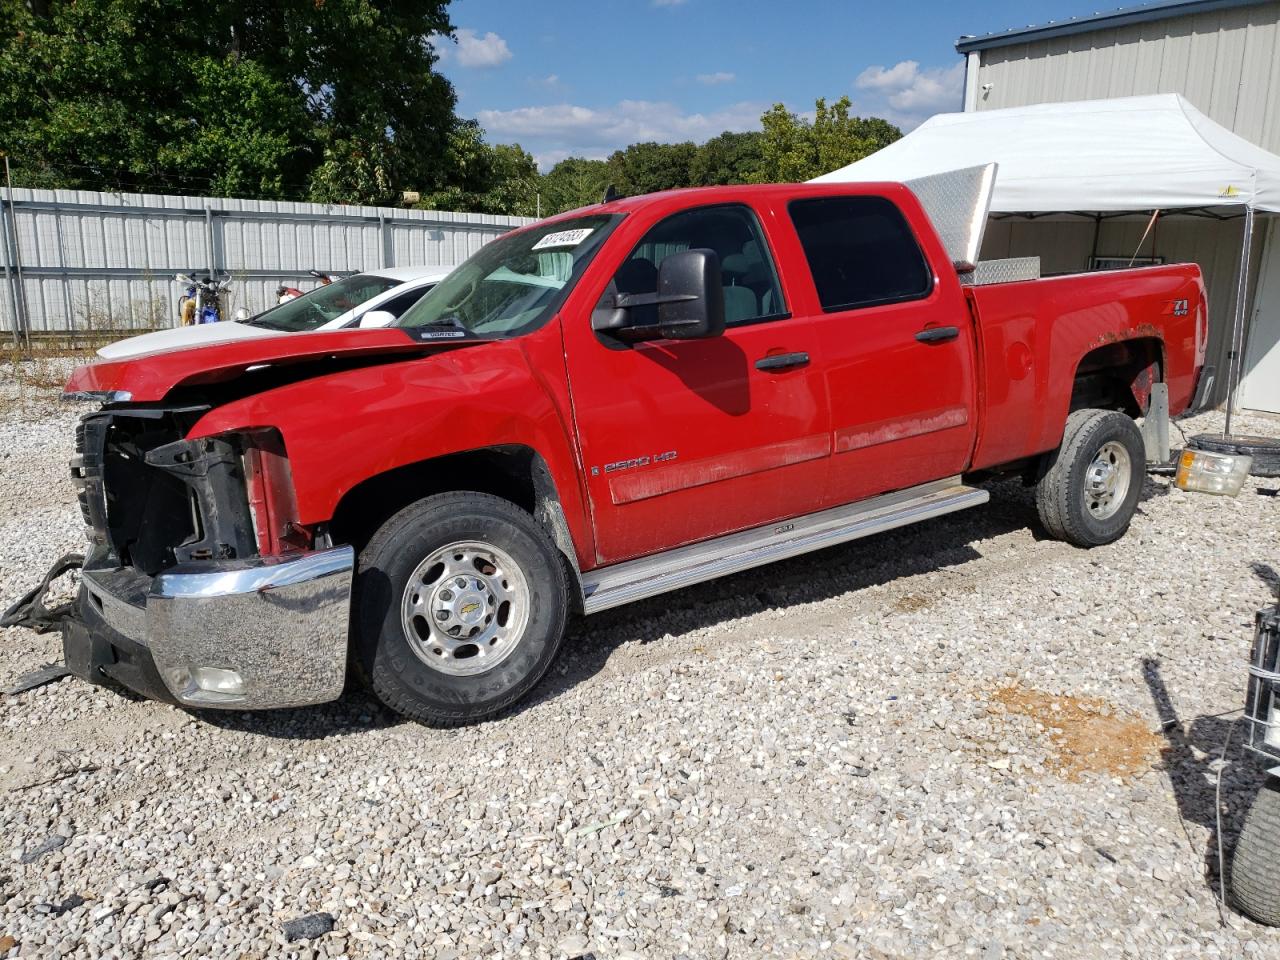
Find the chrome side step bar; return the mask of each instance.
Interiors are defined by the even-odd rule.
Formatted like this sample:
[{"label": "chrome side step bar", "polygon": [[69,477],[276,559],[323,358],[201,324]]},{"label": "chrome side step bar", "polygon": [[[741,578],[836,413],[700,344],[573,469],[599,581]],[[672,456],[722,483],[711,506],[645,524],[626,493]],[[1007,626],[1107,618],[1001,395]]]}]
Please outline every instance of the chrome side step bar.
[{"label": "chrome side step bar", "polygon": [[987,491],[965,486],[957,476],[790,520],[744,531],[588,572],[582,578],[585,612],[594,613],[762,565],[986,503],[990,499]]}]

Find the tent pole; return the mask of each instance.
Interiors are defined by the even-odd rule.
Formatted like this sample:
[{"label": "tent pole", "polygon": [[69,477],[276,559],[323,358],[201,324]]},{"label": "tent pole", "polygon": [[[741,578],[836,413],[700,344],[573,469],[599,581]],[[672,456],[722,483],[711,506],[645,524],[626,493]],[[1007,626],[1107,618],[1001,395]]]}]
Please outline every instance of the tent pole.
[{"label": "tent pole", "polygon": [[1241,258],[1238,273],[1238,281],[1228,374],[1228,392],[1223,434],[1224,438],[1231,436],[1232,417],[1235,409],[1239,384],[1242,375],[1246,302],[1248,287],[1248,273],[1251,256],[1251,248],[1254,220],[1254,209],[1249,205],[1245,210]]}]

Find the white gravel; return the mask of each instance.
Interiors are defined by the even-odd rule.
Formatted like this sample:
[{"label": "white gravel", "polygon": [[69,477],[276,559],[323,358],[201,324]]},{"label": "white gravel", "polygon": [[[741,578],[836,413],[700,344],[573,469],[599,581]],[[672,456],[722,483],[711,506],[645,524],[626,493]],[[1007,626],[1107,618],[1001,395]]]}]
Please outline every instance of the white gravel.
[{"label": "white gravel", "polygon": [[[609,613],[578,624],[548,682],[513,715],[469,729],[438,731],[401,722],[358,693],[322,709],[264,714],[189,713],[69,679],[0,702],[0,955],[46,957],[645,957],[1280,957],[1280,934],[1216,909],[1212,769],[1231,719],[1191,719],[1241,707],[1252,616],[1269,592],[1250,562],[1279,566],[1276,481],[1251,481],[1237,500],[1184,494],[1155,478],[1128,537],[1090,553],[1042,538],[1028,492],[1015,482],[992,484],[992,505]],[[36,398],[17,405],[0,385],[0,599],[12,600],[83,536],[66,470],[76,410]],[[0,685],[60,656],[58,638],[7,629],[0,640]],[[1258,778],[1256,764],[1233,748],[1224,784],[1228,844]],[[1247,416],[1241,431],[1280,435],[1280,420]],[[1151,733],[1173,715],[1186,721],[1164,737]]]}]

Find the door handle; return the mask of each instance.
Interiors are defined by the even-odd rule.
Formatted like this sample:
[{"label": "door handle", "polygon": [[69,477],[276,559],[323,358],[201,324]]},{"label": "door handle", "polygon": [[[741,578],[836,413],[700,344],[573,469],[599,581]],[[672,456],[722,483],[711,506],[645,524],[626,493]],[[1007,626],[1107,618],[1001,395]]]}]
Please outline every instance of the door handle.
[{"label": "door handle", "polygon": [[959,328],[955,326],[939,326],[926,328],[915,334],[915,339],[920,342],[927,343],[934,343],[950,341],[956,339],[959,335]]},{"label": "door handle", "polygon": [[805,352],[795,352],[793,353],[775,354],[764,357],[756,361],[755,366],[758,370],[779,370],[807,365],[810,361],[809,353]]}]

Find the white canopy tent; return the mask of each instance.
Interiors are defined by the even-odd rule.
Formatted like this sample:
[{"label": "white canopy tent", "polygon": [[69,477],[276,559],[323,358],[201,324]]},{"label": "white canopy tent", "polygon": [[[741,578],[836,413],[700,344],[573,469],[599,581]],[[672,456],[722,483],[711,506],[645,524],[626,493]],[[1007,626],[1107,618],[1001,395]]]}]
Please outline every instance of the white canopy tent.
[{"label": "white canopy tent", "polygon": [[1033,215],[1052,213],[1112,214],[1161,211],[1244,217],[1244,236],[1232,336],[1232,361],[1228,376],[1227,432],[1240,375],[1248,272],[1255,213],[1280,213],[1280,158],[1241,138],[1204,115],[1178,94],[1050,104],[934,116],[908,135],[867,158],[814,179],[818,182],[906,181],[951,170],[996,162],[999,167],[989,211],[994,214]]},{"label": "white canopy tent", "polygon": [[937,115],[900,140],[866,158],[815,179],[820,182],[904,180],[992,162],[1000,164],[990,211],[998,213],[1137,211],[1231,207],[1280,213],[1280,158],[1243,139],[1203,115],[1179,94],[1169,94]]}]

